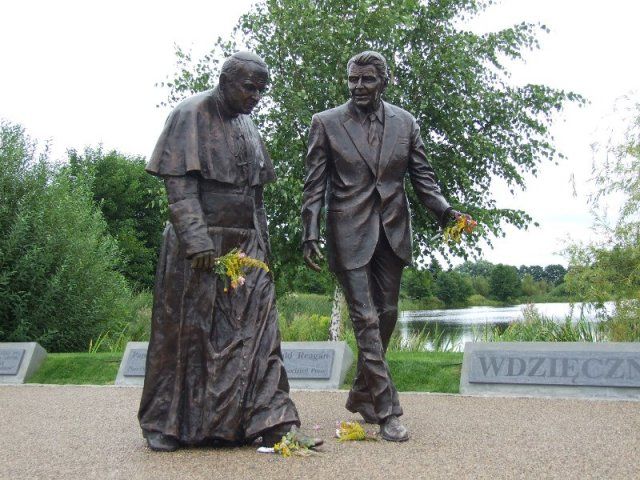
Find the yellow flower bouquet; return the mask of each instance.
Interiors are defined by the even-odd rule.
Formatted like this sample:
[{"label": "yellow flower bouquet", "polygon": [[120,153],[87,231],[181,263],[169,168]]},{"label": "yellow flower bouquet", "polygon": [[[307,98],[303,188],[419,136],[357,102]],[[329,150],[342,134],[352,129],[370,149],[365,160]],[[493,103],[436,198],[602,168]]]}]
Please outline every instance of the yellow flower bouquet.
[{"label": "yellow flower bouquet", "polygon": [[245,284],[246,277],[246,273],[249,268],[259,268],[269,273],[269,267],[262,261],[248,256],[242,251],[236,248],[230,251],[226,254],[216,259],[215,264],[212,271],[225,281],[225,287],[224,291],[227,292],[229,288],[234,289]]},{"label": "yellow flower bouquet", "polygon": [[463,233],[470,234],[478,225],[477,221],[473,220],[471,216],[464,214],[460,214],[457,218],[454,224],[446,228],[443,233],[443,240],[448,243],[452,242],[459,243]]}]

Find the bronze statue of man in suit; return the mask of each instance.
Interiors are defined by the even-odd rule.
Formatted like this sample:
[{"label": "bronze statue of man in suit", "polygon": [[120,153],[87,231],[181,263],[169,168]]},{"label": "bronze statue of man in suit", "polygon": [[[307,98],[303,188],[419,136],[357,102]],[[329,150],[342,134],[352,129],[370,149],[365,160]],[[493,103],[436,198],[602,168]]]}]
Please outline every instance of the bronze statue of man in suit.
[{"label": "bronze statue of man in suit", "polygon": [[346,406],[349,411],[360,413],[367,422],[380,424],[381,437],[390,441],[406,441],[410,436],[398,418],[402,413],[397,391],[391,379],[385,353],[397,320],[397,307],[402,270],[412,259],[410,213],[403,183],[407,174],[420,201],[444,225],[461,214],[453,210],[440,192],[434,171],[428,161],[418,124],[409,112],[380,100],[389,80],[387,62],[378,52],[366,51],[351,58],[347,64],[350,100],[341,106],[313,115],[306,164],[307,175],[304,187],[302,212],[304,260],[310,268],[320,270],[316,260],[323,258],[319,248],[320,212],[324,205],[326,212],[326,243],[329,269],[334,272],[345,294],[359,349],[357,372]]}]

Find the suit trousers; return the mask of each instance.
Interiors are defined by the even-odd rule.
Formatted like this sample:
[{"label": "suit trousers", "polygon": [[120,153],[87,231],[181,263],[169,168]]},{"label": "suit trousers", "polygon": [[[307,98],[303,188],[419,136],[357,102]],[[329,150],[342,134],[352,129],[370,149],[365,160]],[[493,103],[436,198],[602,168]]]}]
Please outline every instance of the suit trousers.
[{"label": "suit trousers", "polygon": [[405,262],[395,254],[390,246],[383,228],[381,226],[378,243],[371,259],[367,265],[356,269],[336,272],[336,276],[344,292],[358,346],[358,359],[356,376],[345,407],[350,411],[360,413],[368,423],[381,423],[390,415],[402,415],[402,409],[399,403],[398,394],[391,378],[385,354],[397,320],[397,309],[401,277]]}]

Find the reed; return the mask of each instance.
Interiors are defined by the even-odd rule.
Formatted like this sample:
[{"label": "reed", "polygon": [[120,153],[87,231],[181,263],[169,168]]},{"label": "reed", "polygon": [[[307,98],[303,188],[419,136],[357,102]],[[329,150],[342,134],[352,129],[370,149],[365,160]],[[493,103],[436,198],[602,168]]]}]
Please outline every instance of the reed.
[{"label": "reed", "polygon": [[571,315],[567,315],[563,321],[559,321],[541,314],[533,305],[528,305],[523,311],[523,319],[510,323],[506,329],[486,327],[476,334],[475,341],[513,342],[517,341],[526,342],[593,342],[604,341],[608,339],[607,328],[601,323],[590,323],[582,314],[578,320],[574,321]]}]

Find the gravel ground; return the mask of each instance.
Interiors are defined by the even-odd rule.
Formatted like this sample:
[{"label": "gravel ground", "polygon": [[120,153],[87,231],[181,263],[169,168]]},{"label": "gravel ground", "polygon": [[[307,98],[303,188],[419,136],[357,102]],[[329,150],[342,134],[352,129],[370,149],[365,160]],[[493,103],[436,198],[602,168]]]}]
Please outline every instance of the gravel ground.
[{"label": "gravel ground", "polygon": [[400,398],[406,413],[403,419],[413,437],[402,445],[385,442],[352,442],[339,444],[333,437],[336,421],[358,418],[343,408],[347,392],[329,391],[320,392],[298,391],[292,394],[308,432],[318,423],[326,443],[321,452],[311,457],[281,458],[275,455],[259,454],[251,447],[216,449],[209,448],[185,449],[172,453],[155,453],[147,449],[137,424],[136,415],[141,388],[25,385],[0,387],[0,479],[206,479],[336,479],[489,478],[640,479],[640,402],[511,398],[489,398],[431,394],[403,393]]}]

